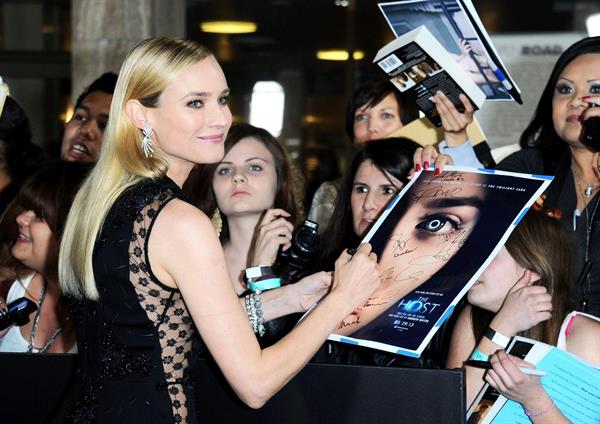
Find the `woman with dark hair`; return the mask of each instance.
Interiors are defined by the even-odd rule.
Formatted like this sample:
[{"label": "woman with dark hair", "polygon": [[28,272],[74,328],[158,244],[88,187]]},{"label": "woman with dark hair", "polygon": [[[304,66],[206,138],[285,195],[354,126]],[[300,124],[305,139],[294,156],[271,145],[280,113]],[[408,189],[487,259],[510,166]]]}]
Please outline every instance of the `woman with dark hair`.
[{"label": "woman with dark hair", "polygon": [[[572,245],[572,237],[560,222],[540,212],[530,211],[517,226],[504,246],[468,293],[468,304],[460,314],[453,332],[447,368],[462,367],[464,361],[471,357],[485,360],[499,349],[505,348],[509,338],[520,335],[560,347],[596,364],[600,363],[600,323],[581,314],[574,315],[565,326],[561,327],[564,319],[573,308],[571,296],[572,262],[569,252]],[[487,381],[508,397],[522,403],[531,416],[539,416],[538,411],[546,411],[548,420],[557,419],[556,411],[550,411],[548,405],[553,404],[539,383],[539,378],[523,375],[502,351],[494,356],[501,364],[494,365],[495,375],[486,377]],[[467,404],[471,403],[483,385],[483,370],[467,366]],[[514,378],[520,388],[517,395],[513,385],[508,392],[503,384]]]},{"label": "woman with dark hair", "polygon": [[[386,80],[377,79],[368,81],[357,88],[347,103],[345,124],[346,132],[350,140],[358,146],[376,139],[384,139],[391,136],[405,125],[419,118],[418,110],[415,103],[409,101],[393,84]],[[464,112],[459,112],[449,99],[440,91],[428,100],[435,103],[444,129],[444,140],[439,143],[441,153],[450,156],[456,165],[475,167],[490,167],[494,165],[487,143],[478,143],[476,152],[468,141],[466,127],[472,122],[474,110],[468,99],[462,94],[460,98],[463,104]],[[317,190],[313,198],[308,218],[315,221],[324,229],[328,224],[333,212],[333,208],[341,183],[340,179],[323,183]],[[431,159],[437,156],[434,146],[426,146],[422,151],[422,157],[418,162],[423,164],[427,162],[434,163]]]},{"label": "woman with dark hair", "polygon": [[346,105],[345,120],[345,129],[349,139],[359,145],[374,139],[382,138],[399,129],[405,124],[419,118],[419,113],[416,104],[409,102],[389,81],[376,79],[367,81],[356,89]]},{"label": "woman with dark hair", "polygon": [[321,261],[322,269],[330,269],[339,253],[348,247],[353,247],[358,245],[370,226],[377,218],[385,206],[401,189],[409,181],[408,177],[413,167],[413,157],[420,145],[413,141],[405,138],[391,138],[383,140],[377,140],[367,144],[356,154],[343,180],[334,208],[333,217],[322,238]]},{"label": "woman with dark hair", "polygon": [[[347,104],[345,116],[345,127],[347,135],[352,142],[358,145],[377,139],[382,139],[388,137],[404,126],[419,118],[419,112],[416,104],[408,100],[393,84],[386,80],[375,79],[367,81],[356,89]],[[458,165],[471,166],[481,157],[479,165],[489,166],[494,164],[489,154],[489,150],[476,150],[477,158],[470,147],[466,152],[459,149],[468,139],[466,128],[472,121],[474,109],[464,94],[460,96],[464,109],[463,113],[459,112],[446,96],[441,91],[428,100],[436,104],[436,108],[440,116],[444,130],[444,140],[441,144],[442,153],[450,155]],[[480,149],[486,143],[481,143]]]},{"label": "woman with dark hair", "polygon": [[276,260],[280,251],[285,251],[290,248],[293,230],[299,221],[289,160],[282,144],[266,130],[247,124],[236,124],[230,130],[225,141],[225,156],[220,163],[196,166],[183,188],[198,207],[212,218],[219,234],[225,255],[227,268],[234,288],[244,305],[255,287],[248,287],[248,270],[255,267],[265,267],[265,273],[274,278],[264,278],[272,283],[273,288],[262,292],[262,300],[265,330],[259,339],[262,345],[270,345],[291,330],[299,317],[289,315],[306,311],[325,295],[331,283],[331,273],[318,272],[296,281],[286,281]]},{"label": "woman with dark hair", "polygon": [[[375,140],[365,145],[355,156],[343,180],[334,208],[333,217],[322,238],[320,260],[321,269],[332,269],[336,256],[347,247],[357,246],[363,237],[387,205],[408,182],[413,166],[413,157],[421,146],[408,138],[390,138],[383,140]],[[327,342],[315,357],[315,362],[370,365],[439,368],[442,355],[429,350],[418,360],[358,346],[352,346],[336,342]]]},{"label": "woman with dark hair", "polygon": [[6,304],[24,296],[37,305],[37,310],[31,313],[29,323],[19,327],[11,327],[0,337],[0,351],[7,352],[53,353],[72,352],[76,350],[73,328],[58,283],[58,246],[72,201],[89,168],[82,165],[59,163],[40,171],[26,180],[15,199],[8,208],[3,220],[0,224],[4,236],[10,234],[15,236],[8,252],[4,251],[0,271],[0,297],[6,296]]},{"label": "woman with dark hair", "polygon": [[575,233],[577,243],[575,247],[575,273],[577,277],[574,289],[577,308],[600,317],[600,233],[596,231],[600,218],[598,190],[600,186],[600,155],[580,142],[587,119],[600,116],[600,107],[592,107],[600,104],[600,37],[588,37],[573,44],[559,57],[541,97],[531,122],[522,134],[520,142],[522,150],[511,154],[498,165],[498,169],[528,173],[554,175],[554,179],[544,196],[544,207],[559,215],[564,223]]},{"label": "woman with dark hair", "polygon": [[[216,164],[200,165],[193,170],[183,188],[202,211],[211,216],[216,224],[225,255],[227,267],[236,293],[243,299],[248,293],[245,275],[245,269],[257,266],[270,267],[274,265],[279,251],[290,249],[293,229],[299,222],[289,161],[283,146],[266,130],[247,124],[232,125],[225,141],[225,155],[222,161]],[[311,275],[293,284],[262,293],[263,312],[266,321],[288,314],[305,311],[325,294],[331,282],[331,274],[322,272]]]},{"label": "woman with dark hair", "polygon": [[[280,142],[267,131],[249,124],[233,124],[227,135],[225,142],[225,156],[221,162],[196,166],[184,186],[186,192],[196,202],[198,207],[208,215],[213,216],[216,221],[222,221],[220,233],[220,239],[225,244],[230,238],[230,233],[228,220],[222,220],[217,195],[214,188],[214,184],[219,182],[219,176],[223,177],[232,176],[229,172],[227,156],[236,145],[249,146],[246,150],[252,153],[257,148],[263,152],[268,160],[257,158],[258,161],[264,163],[268,161],[275,177],[270,198],[271,208],[281,209],[287,212],[286,220],[291,223],[292,227],[298,224],[299,213],[293,187],[290,163],[286,153]],[[258,173],[262,170],[260,164],[257,166],[252,164],[253,157],[248,157],[248,167]]]}]

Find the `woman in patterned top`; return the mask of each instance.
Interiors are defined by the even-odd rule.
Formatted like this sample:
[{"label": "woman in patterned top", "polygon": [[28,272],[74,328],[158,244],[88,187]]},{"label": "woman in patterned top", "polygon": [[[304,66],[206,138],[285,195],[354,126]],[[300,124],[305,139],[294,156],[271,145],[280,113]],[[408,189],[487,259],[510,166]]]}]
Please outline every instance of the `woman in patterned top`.
[{"label": "woman in patterned top", "polygon": [[[262,351],[229,280],[223,251],[208,217],[186,201],[180,189],[195,164],[221,161],[224,154],[223,142],[232,121],[227,103],[229,88],[219,64],[209,51],[195,42],[171,37],[162,37],[143,41],[130,54],[120,70],[100,160],[76,198],[67,223],[61,247],[60,278],[62,289],[73,298],[81,363],[69,420],[77,422],[195,422],[197,415],[190,373],[197,355],[195,328],[238,397],[252,407],[259,408],[302,368],[338,323],[378,286],[376,258],[365,244],[352,256],[345,252],[338,259],[331,291],[305,320],[278,343]],[[247,307],[258,314],[260,300]]]}]

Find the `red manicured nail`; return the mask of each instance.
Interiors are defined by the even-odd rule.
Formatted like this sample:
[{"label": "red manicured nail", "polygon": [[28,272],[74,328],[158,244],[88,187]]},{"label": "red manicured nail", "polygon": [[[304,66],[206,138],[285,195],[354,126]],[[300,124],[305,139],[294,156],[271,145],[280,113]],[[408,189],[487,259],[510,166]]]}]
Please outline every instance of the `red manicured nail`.
[{"label": "red manicured nail", "polygon": [[582,97],[582,100],[587,101],[592,97],[590,96],[586,96]]},{"label": "red manicured nail", "polygon": [[415,168],[417,172],[421,171],[421,165],[417,163],[415,167]]},{"label": "red manicured nail", "polygon": [[439,176],[440,172],[440,170],[441,169],[437,168],[434,170],[434,176]]},{"label": "red manicured nail", "polygon": [[425,170],[428,170],[429,169],[429,165],[428,161],[425,161],[423,164]]}]

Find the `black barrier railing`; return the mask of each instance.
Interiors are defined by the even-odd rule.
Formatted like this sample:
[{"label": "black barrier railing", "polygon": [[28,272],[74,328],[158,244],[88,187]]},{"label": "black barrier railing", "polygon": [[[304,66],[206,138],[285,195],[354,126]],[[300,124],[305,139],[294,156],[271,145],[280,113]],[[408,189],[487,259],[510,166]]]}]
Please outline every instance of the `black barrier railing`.
[{"label": "black barrier railing", "polygon": [[[230,422],[270,424],[323,423],[345,424],[364,423],[370,424],[395,422],[404,423],[463,423],[465,415],[464,373],[460,370],[435,370],[312,364],[308,365],[260,410],[253,410],[245,406],[234,394],[215,365],[209,361],[201,361],[198,368],[196,390],[198,394],[200,417],[199,422],[210,423],[226,423]],[[58,406],[72,382],[77,355],[53,355],[9,354],[0,354],[0,366],[3,383],[0,390],[0,421],[8,423],[43,423],[58,412]]]}]

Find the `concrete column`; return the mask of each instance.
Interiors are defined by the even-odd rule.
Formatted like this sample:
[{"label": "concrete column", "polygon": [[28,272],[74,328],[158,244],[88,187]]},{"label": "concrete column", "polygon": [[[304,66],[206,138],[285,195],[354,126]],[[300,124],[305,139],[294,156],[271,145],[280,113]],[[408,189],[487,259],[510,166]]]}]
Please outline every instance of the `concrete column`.
[{"label": "concrete column", "polygon": [[282,131],[279,138],[288,149],[293,158],[297,159],[301,146],[302,126],[303,124],[301,119],[304,113],[304,76],[302,72],[298,70],[282,70],[279,74],[277,80],[283,87],[285,95],[285,99],[283,123]]},{"label": "concrete column", "polygon": [[86,86],[103,73],[109,71],[118,72],[124,59],[131,48],[144,39],[155,36],[164,35],[185,36],[185,0],[72,0],[72,97],[75,98]]},{"label": "concrete column", "polygon": [[[30,3],[8,3],[3,5],[3,20],[4,48],[8,51],[37,52],[42,51],[44,47],[44,42],[42,30],[43,24],[43,5]],[[5,81],[9,85],[11,94],[25,111],[29,119],[35,143],[42,145],[46,137],[46,126],[44,121],[47,95],[43,78],[9,77],[2,75]],[[29,30],[23,31],[24,28]]]}]

